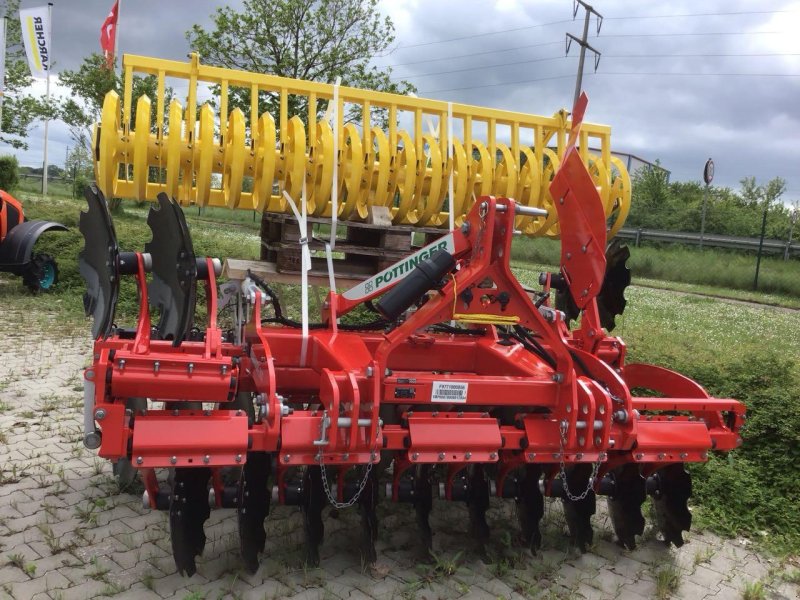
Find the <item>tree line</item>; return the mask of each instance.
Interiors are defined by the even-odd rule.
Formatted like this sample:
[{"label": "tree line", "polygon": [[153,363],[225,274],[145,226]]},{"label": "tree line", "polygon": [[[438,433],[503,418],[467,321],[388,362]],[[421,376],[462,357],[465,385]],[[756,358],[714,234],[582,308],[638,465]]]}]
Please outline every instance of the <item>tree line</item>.
[{"label": "tree line", "polygon": [[[705,233],[749,237],[759,237],[764,208],[768,207],[766,238],[787,239],[791,224],[794,207],[788,207],[779,201],[785,189],[785,181],[778,177],[763,185],[758,185],[754,177],[742,178],[740,190],[736,191],[728,187],[709,186],[707,200]],[[669,181],[667,172],[658,168],[643,167],[632,175],[632,196],[631,209],[624,227],[700,233],[701,228],[704,184],[698,181]]]}]

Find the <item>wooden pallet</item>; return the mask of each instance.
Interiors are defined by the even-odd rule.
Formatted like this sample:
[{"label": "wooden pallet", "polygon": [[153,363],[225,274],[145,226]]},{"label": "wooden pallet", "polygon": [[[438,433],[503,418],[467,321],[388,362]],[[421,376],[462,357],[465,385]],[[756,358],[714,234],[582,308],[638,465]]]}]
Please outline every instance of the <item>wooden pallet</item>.
[{"label": "wooden pallet", "polygon": [[[413,233],[424,234],[426,243],[444,234],[445,230],[392,225],[386,218],[386,214],[372,214],[369,222],[340,221],[337,226],[337,237],[333,260],[337,279],[362,280],[393,264],[412,252],[418,247],[413,244]],[[301,264],[301,252],[299,242],[301,233],[298,222],[291,214],[265,212],[262,218],[261,235],[261,261],[274,266],[274,273],[299,275]],[[327,277],[327,265],[324,245],[329,239],[330,219],[309,217],[309,247],[312,253],[312,275]]]}]

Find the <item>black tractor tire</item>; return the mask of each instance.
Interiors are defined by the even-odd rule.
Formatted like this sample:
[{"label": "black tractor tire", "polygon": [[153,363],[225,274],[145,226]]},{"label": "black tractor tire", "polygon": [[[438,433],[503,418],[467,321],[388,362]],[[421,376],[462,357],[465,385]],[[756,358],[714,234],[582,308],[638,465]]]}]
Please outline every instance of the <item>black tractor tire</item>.
[{"label": "black tractor tire", "polygon": [[48,291],[52,289],[58,281],[59,272],[57,264],[54,258],[48,254],[35,254],[25,268],[22,274],[23,284],[34,294],[44,291]]}]

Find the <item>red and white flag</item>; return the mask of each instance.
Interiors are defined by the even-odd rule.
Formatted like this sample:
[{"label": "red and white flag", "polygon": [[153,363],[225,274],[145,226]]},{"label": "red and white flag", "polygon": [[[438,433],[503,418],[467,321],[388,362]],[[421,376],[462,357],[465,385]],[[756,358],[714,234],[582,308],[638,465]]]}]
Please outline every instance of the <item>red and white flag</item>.
[{"label": "red and white flag", "polygon": [[104,56],[106,60],[106,64],[109,69],[113,69],[115,52],[116,34],[119,6],[119,0],[116,0],[110,12],[103,23],[100,33],[100,43]]}]

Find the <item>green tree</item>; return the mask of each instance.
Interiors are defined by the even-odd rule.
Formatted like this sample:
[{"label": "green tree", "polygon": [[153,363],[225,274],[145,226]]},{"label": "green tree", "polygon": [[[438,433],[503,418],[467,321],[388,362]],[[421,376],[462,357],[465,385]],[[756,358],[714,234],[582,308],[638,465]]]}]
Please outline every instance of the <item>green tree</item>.
[{"label": "green tree", "polygon": [[25,140],[32,125],[39,119],[52,118],[56,114],[55,103],[33,96],[25,91],[34,82],[29,71],[21,36],[21,29],[19,17],[19,0],[7,0],[1,15],[7,19],[6,42],[6,57],[2,122],[0,129],[0,141],[18,149],[27,149],[28,145]]},{"label": "green tree", "polygon": [[[106,68],[105,58],[101,54],[94,53],[85,58],[77,70],[65,70],[60,73],[60,82],[70,90],[70,96],[61,102],[60,117],[69,127],[74,141],[87,149],[91,149],[91,132],[93,125],[99,121],[105,97],[109,91],[115,90],[122,98],[124,85],[122,79],[114,70]],[[151,123],[154,119],[157,91],[157,78],[153,76],[140,77],[133,77],[133,96],[134,100],[145,94],[153,100],[151,111]],[[131,108],[132,122],[135,122],[136,108],[135,102]],[[165,96],[170,97],[172,89],[166,89]]]},{"label": "green tree", "polygon": [[[222,67],[308,80],[332,82],[340,76],[343,85],[403,94],[415,91],[415,87],[406,81],[394,82],[390,79],[391,69],[371,66],[370,59],[386,51],[394,39],[394,26],[389,17],[382,17],[377,9],[377,0],[245,0],[240,11],[227,7],[219,8],[212,17],[214,28],[209,30],[195,24],[186,34],[191,48],[199,53],[203,62]],[[250,112],[250,93],[248,89],[233,88],[229,91],[230,107],[239,107],[248,117]],[[258,111],[278,114],[279,99],[276,94],[260,93]],[[304,116],[308,113],[304,98],[289,95],[289,113]],[[320,102],[320,111],[325,111],[325,102]]]}]

